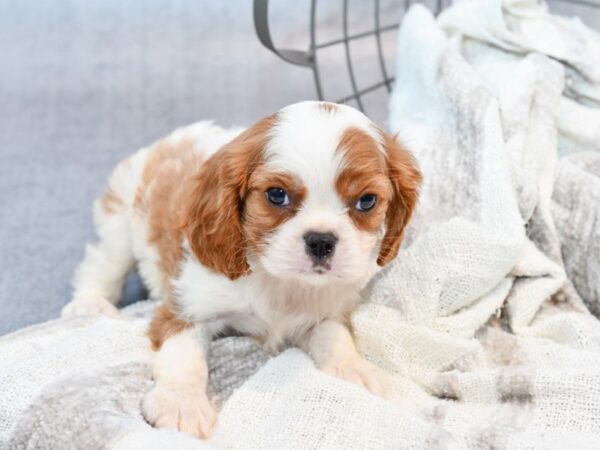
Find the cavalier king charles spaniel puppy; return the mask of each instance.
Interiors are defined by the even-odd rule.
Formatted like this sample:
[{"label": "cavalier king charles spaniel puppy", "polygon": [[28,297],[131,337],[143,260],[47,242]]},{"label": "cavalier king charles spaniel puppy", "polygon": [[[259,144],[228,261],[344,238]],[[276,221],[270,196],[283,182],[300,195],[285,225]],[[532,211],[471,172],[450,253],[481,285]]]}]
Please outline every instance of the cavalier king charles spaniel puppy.
[{"label": "cavalier king charles spaniel puppy", "polygon": [[397,256],[404,229],[417,202],[421,175],[410,153],[358,111],[347,106],[323,102],[301,102],[287,107],[244,130],[225,130],[204,121],[181,129],[155,144],[141,150],[116,166],[104,195],[95,202],[95,220],[100,242],[89,246],[75,276],[73,300],[63,309],[63,316],[96,313],[114,316],[125,276],[135,263],[153,299],[159,300],[148,333],[155,355],[153,366],[154,387],[144,397],[141,410],[148,422],[158,427],[171,427],[203,438],[210,435],[217,417],[207,397],[207,354],[211,338],[230,330],[253,337],[272,353],[292,344],[304,349],[323,372],[363,386],[374,394],[384,396],[389,386],[385,372],[359,356],[349,326],[349,316],[361,300],[360,292],[377,272]]}]

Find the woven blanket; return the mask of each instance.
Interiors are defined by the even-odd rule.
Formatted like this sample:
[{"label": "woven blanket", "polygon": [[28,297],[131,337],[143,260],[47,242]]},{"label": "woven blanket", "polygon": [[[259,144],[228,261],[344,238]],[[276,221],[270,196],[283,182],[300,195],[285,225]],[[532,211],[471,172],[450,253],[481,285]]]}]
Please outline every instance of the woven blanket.
[{"label": "woven blanket", "polygon": [[413,6],[404,17],[399,33],[395,89],[390,101],[390,127],[418,157],[425,179],[421,201],[399,256],[365,291],[366,300],[352,316],[352,327],[361,354],[391,374],[394,395],[387,402],[354,385],[322,373],[302,351],[291,348],[272,358],[247,337],[225,337],[213,342],[210,358],[210,396],[220,410],[216,434],[207,442],[168,429],[154,429],[141,418],[140,400],[151,385],[151,351],[145,333],[153,302],[142,302],[124,309],[118,318],[94,317],[63,319],[31,327],[0,339],[0,449],[180,449],[435,448],[597,448],[600,441],[600,323],[595,316],[600,310],[600,37],[577,20],[554,17],[533,0],[463,0],[435,18],[422,6]]}]

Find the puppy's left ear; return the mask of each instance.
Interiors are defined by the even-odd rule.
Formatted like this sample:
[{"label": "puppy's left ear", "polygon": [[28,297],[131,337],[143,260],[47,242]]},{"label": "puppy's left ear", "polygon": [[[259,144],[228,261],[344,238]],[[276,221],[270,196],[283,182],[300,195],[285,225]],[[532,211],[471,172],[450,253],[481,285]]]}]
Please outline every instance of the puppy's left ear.
[{"label": "puppy's left ear", "polygon": [[383,141],[387,162],[388,175],[393,187],[393,198],[388,207],[386,214],[386,233],[382,241],[380,252],[377,262],[380,266],[384,266],[396,257],[402,240],[404,230],[410,219],[418,200],[419,190],[422,181],[422,177],[415,160],[411,153],[398,142],[396,136],[391,136],[380,130]]}]

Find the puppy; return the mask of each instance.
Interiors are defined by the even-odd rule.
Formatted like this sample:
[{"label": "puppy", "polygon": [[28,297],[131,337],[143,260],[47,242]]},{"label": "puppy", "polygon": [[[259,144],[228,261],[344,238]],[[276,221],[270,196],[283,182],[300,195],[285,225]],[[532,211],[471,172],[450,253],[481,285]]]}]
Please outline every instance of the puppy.
[{"label": "puppy", "polygon": [[167,138],[135,154],[117,165],[105,194],[95,203],[95,218],[100,241],[89,247],[74,279],[74,298],[63,310],[64,315],[100,313],[113,316],[126,274],[135,262],[153,298],[159,300],[148,334],[156,352],[153,366],[154,386],[141,403],[144,416],[154,426],[174,428],[203,438],[210,435],[217,417],[206,395],[208,369],[206,359],[211,337],[230,329],[254,337],[273,353],[290,344],[304,349],[322,371],[360,385],[377,395],[386,396],[386,374],[358,355],[348,323],[349,315],[361,300],[360,292],[378,270],[397,256],[404,229],[416,204],[421,176],[411,155],[393,138],[374,125],[367,117],[350,107],[322,102],[303,102],[287,107],[244,130],[223,130],[205,121],[176,131]]}]

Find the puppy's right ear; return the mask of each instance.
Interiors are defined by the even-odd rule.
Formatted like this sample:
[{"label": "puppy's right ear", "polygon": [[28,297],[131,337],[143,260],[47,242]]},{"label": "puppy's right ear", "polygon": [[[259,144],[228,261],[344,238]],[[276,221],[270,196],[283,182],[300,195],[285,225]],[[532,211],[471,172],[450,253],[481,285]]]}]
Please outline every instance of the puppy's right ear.
[{"label": "puppy's right ear", "polygon": [[233,280],[248,273],[250,269],[246,257],[246,243],[242,227],[242,217],[243,203],[248,190],[248,183],[251,174],[261,162],[264,149],[268,141],[269,133],[275,122],[275,116],[269,116],[255,124],[223,147],[203,164],[199,172],[192,180],[186,191],[182,213],[182,224],[191,249],[198,261]]}]

